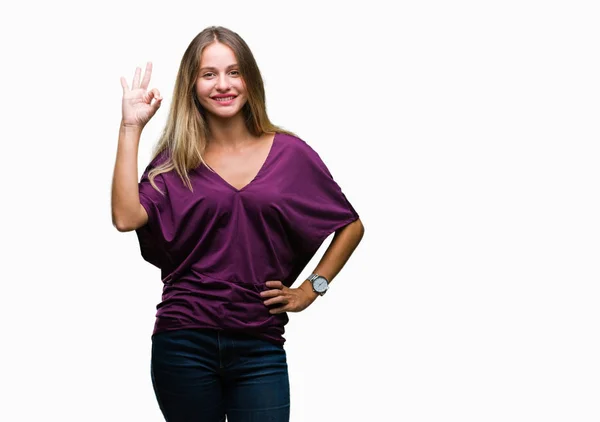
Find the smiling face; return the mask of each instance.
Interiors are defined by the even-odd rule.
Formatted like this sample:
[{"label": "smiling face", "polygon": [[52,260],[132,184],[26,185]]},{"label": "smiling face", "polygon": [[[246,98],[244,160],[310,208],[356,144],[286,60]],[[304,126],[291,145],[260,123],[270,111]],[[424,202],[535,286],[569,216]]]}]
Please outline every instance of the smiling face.
[{"label": "smiling face", "polygon": [[241,76],[235,55],[232,49],[222,43],[214,42],[204,48],[200,63],[200,70],[195,85],[195,93],[201,105],[208,114],[222,118],[230,118],[240,112],[247,101],[247,92],[245,84]]}]

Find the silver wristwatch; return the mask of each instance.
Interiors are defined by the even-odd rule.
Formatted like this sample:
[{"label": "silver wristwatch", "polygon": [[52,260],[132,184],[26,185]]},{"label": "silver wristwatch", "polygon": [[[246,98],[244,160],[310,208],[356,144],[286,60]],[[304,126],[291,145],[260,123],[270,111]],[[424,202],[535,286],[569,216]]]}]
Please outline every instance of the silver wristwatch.
[{"label": "silver wristwatch", "polygon": [[315,273],[312,273],[308,278],[312,285],[313,291],[322,296],[325,294],[329,287],[329,283],[327,279],[326,278]]}]

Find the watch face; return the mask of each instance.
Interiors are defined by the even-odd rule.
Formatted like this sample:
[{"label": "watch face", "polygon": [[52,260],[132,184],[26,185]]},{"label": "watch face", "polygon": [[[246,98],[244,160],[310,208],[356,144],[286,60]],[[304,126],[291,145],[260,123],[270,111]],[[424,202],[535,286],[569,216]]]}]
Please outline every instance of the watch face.
[{"label": "watch face", "polygon": [[327,290],[327,284],[328,284],[326,279],[322,277],[317,277],[313,282],[313,286],[316,291],[320,293],[321,293]]}]

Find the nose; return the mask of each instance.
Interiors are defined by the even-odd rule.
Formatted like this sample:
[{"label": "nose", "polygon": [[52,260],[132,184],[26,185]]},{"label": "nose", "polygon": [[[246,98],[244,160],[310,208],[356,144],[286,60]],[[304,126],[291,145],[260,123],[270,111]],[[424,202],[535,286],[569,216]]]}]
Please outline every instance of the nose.
[{"label": "nose", "polygon": [[220,91],[227,91],[229,87],[229,83],[227,77],[227,75],[219,75],[216,81],[216,89]]}]

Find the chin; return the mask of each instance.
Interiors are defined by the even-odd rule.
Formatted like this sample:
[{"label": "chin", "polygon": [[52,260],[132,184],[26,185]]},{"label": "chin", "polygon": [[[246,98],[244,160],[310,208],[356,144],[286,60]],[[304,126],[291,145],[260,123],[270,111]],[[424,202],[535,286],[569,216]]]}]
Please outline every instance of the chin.
[{"label": "chin", "polygon": [[220,118],[231,118],[235,116],[241,112],[241,109],[237,110],[224,111],[223,110],[217,111],[212,111],[209,113],[213,116]]}]

